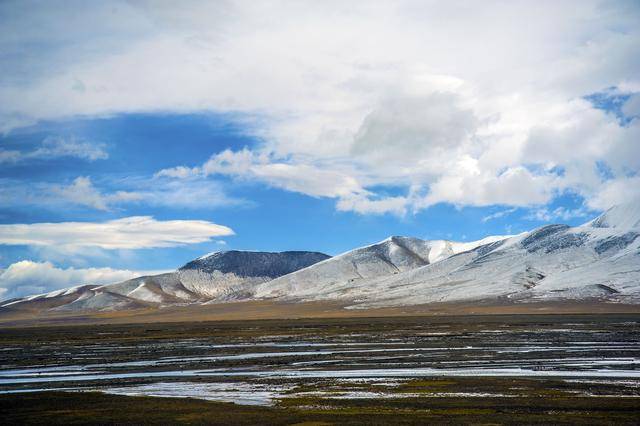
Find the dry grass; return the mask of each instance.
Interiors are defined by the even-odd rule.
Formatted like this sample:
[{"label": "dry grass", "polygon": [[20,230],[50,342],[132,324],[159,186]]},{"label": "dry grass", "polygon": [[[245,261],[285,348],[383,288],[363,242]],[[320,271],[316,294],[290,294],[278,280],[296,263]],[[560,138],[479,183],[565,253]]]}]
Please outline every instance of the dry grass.
[{"label": "dry grass", "polygon": [[558,302],[507,304],[494,301],[485,301],[470,303],[440,303],[402,307],[392,307],[368,309],[346,309],[344,303],[327,301],[294,303],[271,301],[247,301],[222,303],[216,304],[130,310],[106,312],[66,313],[39,312],[4,309],[0,310],[0,327],[19,327],[80,324],[117,324],[140,323],[208,321],[225,321],[275,319],[320,318],[355,318],[378,317],[435,316],[463,315],[572,314],[640,313],[640,305],[630,305],[600,302]]}]

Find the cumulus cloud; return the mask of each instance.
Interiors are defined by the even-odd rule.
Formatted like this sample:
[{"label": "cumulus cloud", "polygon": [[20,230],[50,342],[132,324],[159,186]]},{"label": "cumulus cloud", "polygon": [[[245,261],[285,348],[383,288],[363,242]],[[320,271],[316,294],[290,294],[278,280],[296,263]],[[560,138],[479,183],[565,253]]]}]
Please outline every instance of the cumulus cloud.
[{"label": "cumulus cloud", "polygon": [[51,137],[46,137],[39,146],[30,151],[6,150],[0,150],[0,163],[14,163],[33,159],[42,160],[47,160],[64,157],[72,157],[92,161],[109,158],[104,144],[71,138]]},{"label": "cumulus cloud", "polygon": [[334,167],[324,167],[320,165],[294,161],[277,160],[265,155],[260,155],[247,149],[237,151],[226,150],[214,155],[206,162],[202,166],[189,168],[185,167],[178,167],[159,171],[155,176],[177,178],[206,177],[212,175],[222,175],[251,180],[259,180],[272,186],[317,197],[341,197],[365,192],[352,174],[346,171],[341,171]]},{"label": "cumulus cloud", "polygon": [[199,172],[197,168],[191,168],[183,166],[179,166],[175,167],[161,170],[154,175],[154,177],[159,178],[165,177],[170,178],[179,178],[183,179],[192,177],[197,176]]},{"label": "cumulus cloud", "polygon": [[54,187],[55,194],[61,197],[65,200],[75,204],[92,207],[99,210],[109,210],[110,205],[124,202],[139,201],[144,198],[142,194],[133,192],[119,191],[109,194],[104,194],[94,187],[89,177],[78,177],[69,186]]},{"label": "cumulus cloud", "polygon": [[341,167],[334,163],[329,165],[292,160],[275,159],[266,155],[260,155],[247,149],[239,151],[226,150],[213,156],[200,167],[185,168],[190,172],[185,175],[181,168],[160,170],[156,176],[171,176],[177,178],[198,176],[223,175],[244,180],[261,182],[270,186],[317,197],[337,198],[336,208],[340,211],[351,211],[362,214],[378,214],[391,213],[403,216],[407,211],[408,200],[405,196],[381,197],[365,188],[367,177],[354,170],[353,165],[345,164]]},{"label": "cumulus cloud", "polygon": [[317,197],[337,198],[336,208],[341,211],[351,211],[363,214],[374,214],[391,213],[402,215],[406,213],[407,201],[406,197],[379,198],[374,193],[366,189],[351,166],[345,165],[341,168],[335,164],[326,165],[294,160],[277,159],[245,149],[238,151],[226,150],[214,155],[201,166],[191,167],[178,167],[159,171],[155,176],[182,179],[190,179],[194,177],[206,177],[212,175],[223,175],[243,180],[261,182],[270,186]]},{"label": "cumulus cloud", "polygon": [[625,116],[632,118],[640,118],[640,93],[634,93],[624,104],[622,107],[622,111]]},{"label": "cumulus cloud", "polygon": [[430,186],[428,194],[416,202],[420,205],[425,207],[442,202],[448,202],[459,205],[487,206],[497,204],[520,206],[527,206],[548,203],[554,195],[554,189],[558,187],[554,182],[556,178],[552,175],[535,173],[521,166],[510,167],[500,172],[493,172],[481,169],[478,161],[467,156],[454,165],[451,171],[446,173]]},{"label": "cumulus cloud", "polygon": [[613,180],[609,180],[604,184],[602,189],[597,192],[594,196],[588,199],[588,206],[596,210],[604,210],[613,205],[632,202],[640,202],[640,176],[634,176]]},{"label": "cumulus cloud", "polygon": [[350,196],[342,197],[337,201],[336,208],[340,211],[351,211],[362,214],[372,214],[393,213],[401,216],[406,214],[407,206],[407,198],[401,196],[387,197],[376,199],[373,194],[355,194]]},{"label": "cumulus cloud", "polygon": [[[39,120],[53,120],[76,116],[147,111],[218,111],[241,115],[247,132],[264,142],[252,150],[219,152],[205,165],[183,165],[157,172],[157,179],[187,179],[224,174],[314,196],[334,198],[338,209],[369,213],[417,211],[439,202],[481,206],[497,203],[515,206],[542,205],[565,191],[579,193],[593,206],[616,200],[629,190],[616,190],[640,172],[639,120],[637,114],[640,61],[640,8],[636,3],[584,0],[578,8],[573,2],[554,2],[541,7],[533,2],[346,2],[190,2],[153,4],[112,1],[110,6],[76,3],[75,20],[64,19],[56,4],[3,3],[0,30],[6,52],[32,51],[27,46],[42,46],[26,60],[12,60],[0,78],[0,121],[5,132]],[[629,118],[623,123],[615,115],[598,108],[584,97],[611,87],[630,97],[620,109]],[[388,185],[406,189],[403,195],[386,196],[376,189]],[[613,174],[605,179],[597,174],[596,164],[606,164]],[[16,158],[16,152],[4,151],[0,158]]]},{"label": "cumulus cloud", "polygon": [[18,224],[6,224],[0,225],[0,244],[9,245],[51,246],[77,248],[82,247],[95,247],[109,250],[118,249],[135,249],[161,247],[170,247],[211,241],[214,237],[234,235],[233,231],[225,226],[202,220],[174,220],[160,221],[148,216],[135,216],[102,222],[73,222]]},{"label": "cumulus cloud", "polygon": [[122,281],[138,276],[159,273],[155,271],[141,271],[119,270],[106,267],[100,268],[59,268],[48,262],[36,262],[28,260],[23,260],[10,265],[4,270],[0,270],[0,296],[3,300],[48,292],[77,285],[85,285],[90,284],[99,285]]},{"label": "cumulus cloud", "polygon": [[459,105],[460,101],[455,94],[437,92],[421,97],[406,97],[387,99],[366,116],[355,135],[351,149],[352,155],[376,162],[376,166],[391,165],[395,167],[407,167],[408,165],[431,160],[430,169],[436,171],[438,158],[443,154],[447,155],[469,141],[470,137],[475,133],[478,123],[473,111]]}]

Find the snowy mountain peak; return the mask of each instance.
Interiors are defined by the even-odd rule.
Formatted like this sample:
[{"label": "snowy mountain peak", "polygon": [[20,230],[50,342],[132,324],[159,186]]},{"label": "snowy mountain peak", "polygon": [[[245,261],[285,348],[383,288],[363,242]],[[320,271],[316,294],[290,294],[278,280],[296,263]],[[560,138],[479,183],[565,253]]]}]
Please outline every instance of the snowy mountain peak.
[{"label": "snowy mountain peak", "polygon": [[614,206],[609,209],[604,213],[592,221],[587,224],[595,228],[608,228],[631,229],[640,229],[640,203],[627,203]]},{"label": "snowy mountain peak", "polygon": [[347,297],[355,287],[370,280],[398,275],[435,263],[461,252],[474,249],[481,245],[498,241],[507,237],[490,237],[476,242],[460,243],[443,240],[424,240],[412,237],[393,236],[374,244],[358,248],[263,284],[257,287],[255,297],[297,297],[322,298],[324,293],[340,292],[340,297]]},{"label": "snowy mountain peak", "polygon": [[640,204],[626,204],[613,207],[597,218],[579,227],[552,223],[515,236],[491,236],[477,241],[460,242],[396,236],[332,257],[316,252],[255,252],[230,250],[211,253],[190,262],[175,272],[153,276],[140,277],[120,283],[98,286],[89,285],[0,303],[0,311],[70,311],[136,309],[181,304],[219,303],[228,301],[270,299],[293,301],[333,300],[360,307],[397,306],[475,300],[498,300],[502,303],[518,303],[526,301],[579,300],[640,303]]},{"label": "snowy mountain peak", "polygon": [[197,258],[196,260],[203,260],[207,258],[217,254],[218,253],[220,253],[220,251],[213,251],[215,252],[210,252],[204,255]]}]

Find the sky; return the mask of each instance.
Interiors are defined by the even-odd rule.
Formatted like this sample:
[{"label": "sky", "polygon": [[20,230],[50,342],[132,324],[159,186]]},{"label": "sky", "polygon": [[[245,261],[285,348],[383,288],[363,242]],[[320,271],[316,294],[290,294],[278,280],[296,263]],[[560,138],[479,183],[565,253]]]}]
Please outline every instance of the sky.
[{"label": "sky", "polygon": [[582,224],[615,204],[640,200],[640,4],[636,1],[290,1],[0,1],[0,300],[86,283],[101,284],[174,269],[196,257],[215,250],[314,250],[333,255],[395,235],[469,241],[492,235],[514,235],[550,223]]}]

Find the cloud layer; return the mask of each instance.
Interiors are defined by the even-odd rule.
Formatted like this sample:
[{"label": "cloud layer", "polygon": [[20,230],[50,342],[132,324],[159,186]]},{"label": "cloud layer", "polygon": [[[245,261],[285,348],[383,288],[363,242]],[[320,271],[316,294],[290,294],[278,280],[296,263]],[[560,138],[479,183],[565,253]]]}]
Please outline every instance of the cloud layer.
[{"label": "cloud layer", "polygon": [[30,151],[8,150],[0,149],[0,164],[5,163],[16,163],[29,160],[48,160],[63,157],[70,157],[93,161],[108,158],[108,153],[106,152],[104,144],[81,140],[56,137],[46,137],[38,147]]},{"label": "cloud layer", "polygon": [[107,182],[109,187],[119,187],[124,189],[112,190],[99,186],[88,176],[79,176],[67,183],[25,182],[14,179],[0,179],[0,203],[13,206],[35,206],[56,209],[63,207],[76,206],[103,211],[117,211],[131,205],[162,206],[192,209],[248,205],[248,201],[228,196],[220,183],[212,180],[182,180],[168,179],[159,175],[155,178],[147,177],[130,178],[124,181]]},{"label": "cloud layer", "polygon": [[[640,188],[633,185],[640,170],[640,121],[637,117],[640,88],[640,8],[636,2],[587,0],[545,3],[544,8],[534,2],[441,2],[437,1],[359,2],[209,2],[153,3],[110,2],[109,6],[89,3],[2,3],[0,30],[4,52],[30,52],[10,65],[0,78],[0,119],[6,132],[37,121],[142,111],[203,111],[232,112],[240,116],[247,131],[263,142],[257,148],[216,153],[205,164],[180,164],[157,175],[196,184],[211,175],[225,175],[319,197],[335,198],[338,209],[369,213],[416,211],[440,202],[479,206],[498,204],[517,206],[545,205],[560,194],[570,192],[583,196],[590,208],[602,209],[613,203],[640,197]],[[597,93],[622,103],[619,114],[601,109],[586,97]],[[73,6],[74,20],[61,13]],[[91,202],[98,208],[106,206],[98,200]]]},{"label": "cloud layer", "polygon": [[21,224],[12,224],[0,225],[0,244],[13,245],[47,246],[72,248],[92,247],[110,250],[119,249],[135,249],[178,246],[206,242],[216,237],[233,235],[233,231],[227,227],[206,221],[196,220],[176,220],[160,221],[148,216],[136,216],[101,222],[72,222]]}]

